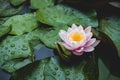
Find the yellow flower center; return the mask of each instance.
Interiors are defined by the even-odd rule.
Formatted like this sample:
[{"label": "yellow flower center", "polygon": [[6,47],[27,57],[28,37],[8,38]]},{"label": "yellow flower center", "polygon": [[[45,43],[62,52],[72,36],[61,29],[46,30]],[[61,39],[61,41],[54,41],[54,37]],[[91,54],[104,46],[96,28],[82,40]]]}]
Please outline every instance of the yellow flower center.
[{"label": "yellow flower center", "polygon": [[80,32],[74,32],[74,33],[70,35],[70,37],[73,41],[78,42],[82,41],[84,39],[84,35],[79,33]]}]

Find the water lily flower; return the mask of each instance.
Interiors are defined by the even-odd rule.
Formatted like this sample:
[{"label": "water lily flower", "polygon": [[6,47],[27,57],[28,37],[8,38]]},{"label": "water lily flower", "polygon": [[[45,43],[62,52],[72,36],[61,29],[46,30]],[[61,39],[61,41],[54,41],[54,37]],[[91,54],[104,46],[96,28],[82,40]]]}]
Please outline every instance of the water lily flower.
[{"label": "water lily flower", "polygon": [[63,42],[59,42],[57,43],[61,44],[67,49],[71,51],[73,51],[71,52],[75,55],[81,55],[85,52],[90,52],[94,50],[95,48],[93,47],[95,47],[99,44],[100,40],[95,40],[97,39],[92,37],[93,35],[91,31],[91,26],[89,26],[84,30],[82,26],[80,26],[82,25],[78,26],[74,24],[73,23],[72,27],[68,28],[68,30],[67,31],[63,30],[60,30],[59,34],[60,38],[64,41]]}]

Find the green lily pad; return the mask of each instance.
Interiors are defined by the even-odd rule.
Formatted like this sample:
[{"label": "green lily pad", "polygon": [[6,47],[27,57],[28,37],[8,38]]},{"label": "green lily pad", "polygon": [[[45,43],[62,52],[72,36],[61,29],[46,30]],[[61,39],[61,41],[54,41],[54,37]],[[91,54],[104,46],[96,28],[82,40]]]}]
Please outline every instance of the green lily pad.
[{"label": "green lily pad", "polygon": [[29,13],[27,14],[21,15],[17,15],[10,18],[2,25],[5,26],[11,26],[12,30],[8,33],[11,34],[16,35],[20,35],[31,31],[35,29],[37,27],[38,27],[37,21],[34,15],[34,14]]},{"label": "green lily pad", "polygon": [[[3,40],[0,44],[0,57],[1,55],[0,62],[0,66],[4,69],[9,72],[12,72],[28,64],[29,63],[31,63],[33,58],[33,53],[29,43],[28,40],[26,40],[24,36],[20,35],[22,36],[11,36],[5,37],[7,38]],[[18,63],[19,65],[17,66],[18,67],[13,69],[13,65],[15,67]],[[15,64],[16,62],[16,65]]]},{"label": "green lily pad", "polygon": [[22,6],[17,7],[13,7],[9,2],[9,0],[0,0],[0,16],[11,16],[18,13],[18,11],[19,13],[22,8]]},{"label": "green lily pad", "polygon": [[101,59],[98,60],[99,72],[99,80],[120,80],[120,77],[118,77],[112,74],[111,73],[109,70],[102,61]]},{"label": "green lily pad", "polygon": [[8,61],[1,66],[1,68],[9,72],[13,72],[31,63],[31,60],[27,58],[23,59],[16,59]]},{"label": "green lily pad", "polygon": [[26,1],[24,0],[10,0],[10,2],[12,5],[17,6],[23,3],[24,2]]},{"label": "green lily pad", "polygon": [[[54,57],[46,59],[45,59],[34,63],[26,66],[26,67],[23,68],[19,70],[14,73],[13,72],[12,79],[13,80],[97,80],[98,76],[97,76],[96,75],[97,70],[96,69],[91,66],[93,66],[97,68],[95,65],[90,65],[89,66],[89,71],[85,66],[88,66],[89,63],[93,63],[94,64],[94,62],[92,60],[88,61],[88,62],[84,60],[85,61],[82,61],[76,65],[73,64],[61,63],[58,57]],[[86,71],[89,72],[90,69],[90,72],[92,69],[92,72],[89,73],[91,74],[87,73],[86,72]],[[96,78],[95,78],[92,76],[90,75],[92,75],[96,76]]]},{"label": "green lily pad", "polygon": [[118,51],[119,58],[120,56],[120,36],[119,38],[120,32],[120,17],[116,17],[118,16],[114,17],[107,17],[104,19],[100,20],[100,30],[109,36],[115,45]]},{"label": "green lily pad", "polygon": [[25,38],[30,41],[33,40],[39,39],[40,40],[39,38],[42,33],[40,31],[41,28],[39,27],[34,30],[26,34],[25,33]]},{"label": "green lily pad", "polygon": [[[60,30],[64,30],[68,28],[68,26],[63,26],[52,28],[53,27],[50,28],[46,27],[46,29],[43,25],[42,27],[40,27],[39,31],[40,35],[39,33],[39,38],[47,47],[52,48],[56,48],[55,42],[57,42],[61,41],[61,39],[58,34]],[[43,35],[44,35],[44,36],[43,37]]]},{"label": "green lily pad", "polygon": [[40,0],[34,1],[36,0],[30,0],[30,8],[35,9],[43,8],[49,6],[54,5],[54,1],[56,0]]},{"label": "green lily pad", "polygon": [[[39,5],[40,8],[39,9],[36,13],[36,17],[37,17],[39,21],[45,24],[47,24],[53,26],[64,25],[62,24],[68,25],[72,25],[74,23],[79,25],[88,26],[96,27],[98,26],[98,22],[96,16],[96,12],[94,10],[85,12],[78,10],[75,9],[68,6],[62,5],[49,5],[49,7],[46,0],[46,4],[44,3],[45,2],[41,0],[41,4],[42,4],[43,2],[44,6],[42,5]],[[45,5],[46,7],[44,7]],[[49,1],[48,2],[49,4]]]},{"label": "green lily pad", "polygon": [[10,31],[10,25],[9,27],[7,26],[0,26],[0,37],[4,36],[6,34]]}]

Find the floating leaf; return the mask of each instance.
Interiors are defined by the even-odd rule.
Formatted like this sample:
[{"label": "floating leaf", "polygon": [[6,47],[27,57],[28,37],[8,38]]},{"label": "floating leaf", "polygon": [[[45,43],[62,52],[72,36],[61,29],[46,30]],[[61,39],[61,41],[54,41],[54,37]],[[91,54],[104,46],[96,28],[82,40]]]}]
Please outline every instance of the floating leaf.
[{"label": "floating leaf", "polygon": [[[61,25],[60,27],[51,28],[45,27],[44,26],[40,27],[39,32],[40,32],[39,37],[40,39],[47,47],[52,48],[56,48],[55,43],[56,42],[61,41],[61,40],[58,34],[61,29],[65,30],[66,28],[67,30],[68,26],[63,25],[65,26]],[[44,36],[43,37],[43,35],[44,35]]]},{"label": "floating leaf", "polygon": [[115,7],[120,8],[120,2],[116,2],[118,1],[114,2],[109,2],[109,4]]},{"label": "floating leaf", "polygon": [[22,15],[17,15],[10,18],[2,25],[5,26],[11,26],[12,29],[9,33],[9,34],[20,35],[24,33],[29,32],[35,29],[38,25],[37,26],[37,21],[34,15],[30,13]]},{"label": "floating leaf", "polygon": [[119,70],[120,64],[120,58],[118,57],[117,50],[113,42],[110,38],[109,36],[108,36],[104,33],[100,31],[99,30],[99,35],[101,38],[101,42],[97,48],[96,47],[95,53],[97,53],[97,56],[102,59],[106,67],[107,67],[111,74],[115,75],[116,76],[120,76],[120,68]]},{"label": "floating leaf", "polygon": [[40,31],[41,28],[39,27],[34,30],[26,34],[25,33],[25,38],[30,41],[33,40],[38,40],[40,35],[42,34]]},{"label": "floating leaf", "polygon": [[45,7],[54,5],[54,1],[56,0],[36,0],[38,1],[34,0],[30,0],[30,5],[31,3],[30,7],[33,9],[36,9],[45,8]]},{"label": "floating leaf", "polygon": [[99,72],[99,80],[120,80],[120,77],[114,76],[116,75],[111,74],[109,70],[102,61],[101,59],[98,60]]},{"label": "floating leaf", "polygon": [[17,6],[26,1],[24,0],[10,0],[10,3],[15,6]]},{"label": "floating leaf", "polygon": [[[97,68],[94,64],[94,63],[91,59],[88,62],[84,60],[85,61],[82,61],[76,65],[73,64],[61,63],[58,57],[53,57],[51,58],[45,59],[34,63],[27,66],[19,70],[14,73],[13,72],[12,79],[10,80],[97,80],[97,76],[98,77],[96,74],[97,70],[94,68],[96,67]],[[90,65],[89,64],[89,68],[85,68],[87,67],[86,66],[88,67],[88,65],[89,63],[93,63],[93,64],[94,65]],[[95,66],[94,67],[93,67],[91,66]],[[91,71],[93,72],[88,72]],[[93,75],[95,76],[90,76]]]},{"label": "floating leaf", "polygon": [[100,20],[100,27],[101,31],[108,35],[114,43],[118,51],[119,58],[120,56],[120,37],[118,37],[120,34],[120,17],[107,17],[107,18]]},{"label": "floating leaf", "polygon": [[10,31],[10,25],[9,27],[7,26],[0,26],[0,37],[1,37],[6,34]]},{"label": "floating leaf", "polygon": [[26,58],[27,59],[16,59],[5,62],[1,67],[3,69],[9,72],[13,72],[31,63],[31,60]]},{"label": "floating leaf", "polygon": [[[38,6],[40,7],[38,11],[36,12],[36,16],[40,22],[45,23],[43,24],[47,24],[53,26],[64,25],[62,24],[68,25],[72,25],[74,23],[79,25],[88,26],[96,27],[98,26],[98,22],[96,18],[96,12],[94,10],[85,12],[80,11],[70,7],[62,5],[51,5],[49,6],[46,4],[45,3],[43,7],[43,5]],[[42,3],[44,2],[41,0],[41,4]],[[47,1],[45,2],[47,3]],[[49,1],[48,2],[49,4]],[[44,7],[45,6],[47,7]]]},{"label": "floating leaf", "polygon": [[[0,54],[1,58],[0,59],[0,66],[4,69],[9,72],[11,72],[15,71],[15,70],[20,68],[26,65],[27,64],[32,62],[33,54],[31,47],[30,49],[30,45],[28,41],[29,40],[26,40],[24,36],[9,36],[1,42],[0,47],[0,51],[1,49]],[[13,70],[13,66],[14,68],[17,64],[18,65],[16,69],[15,67]]]},{"label": "floating leaf", "polygon": [[22,8],[22,6],[18,7],[13,7],[9,2],[9,0],[0,0],[0,16],[10,16],[18,13],[18,11],[19,13]]}]

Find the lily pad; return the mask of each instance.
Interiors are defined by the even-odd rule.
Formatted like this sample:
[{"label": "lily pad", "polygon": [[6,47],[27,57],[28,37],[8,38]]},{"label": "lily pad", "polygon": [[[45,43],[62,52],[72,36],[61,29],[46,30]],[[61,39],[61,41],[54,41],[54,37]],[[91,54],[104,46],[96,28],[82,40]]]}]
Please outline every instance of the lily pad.
[{"label": "lily pad", "polygon": [[10,0],[10,2],[12,5],[17,6],[23,3],[24,2],[26,1],[24,0]]},{"label": "lily pad", "polygon": [[[63,24],[68,25],[72,25],[74,23],[79,25],[88,26],[96,27],[98,26],[98,22],[96,16],[96,12],[94,10],[85,12],[78,10],[68,6],[62,5],[52,5],[44,4],[44,6],[43,5],[39,5],[40,8],[39,9],[36,13],[36,17],[37,17],[39,21],[45,24],[47,24],[53,26],[57,26],[62,24],[63,26]],[[41,4],[45,2],[43,1],[41,0]],[[45,5],[47,7],[44,7]],[[46,2],[47,3],[47,0]],[[49,1],[48,2],[49,4]]]},{"label": "lily pad", "polygon": [[30,0],[30,6],[32,9],[36,9],[45,8],[45,7],[54,5],[54,1],[56,0],[40,0],[34,1],[36,0]]},{"label": "lily pad", "polygon": [[0,26],[0,37],[4,36],[6,34],[10,31],[10,25],[9,27],[7,26]]},{"label": "lily pad", "polygon": [[[39,61],[38,61],[23,68],[19,70],[14,73],[13,72],[12,79],[13,80],[97,80],[97,77],[99,76],[96,76],[96,78],[93,77],[87,74],[90,74],[85,72],[87,71],[88,73],[90,69],[91,71],[92,70],[94,71],[89,73],[93,75],[96,75],[96,74],[97,70],[94,70],[96,69],[90,66],[95,66],[96,67],[95,65],[89,65],[89,67],[90,67],[89,70],[85,67],[86,66],[88,66],[86,65],[90,63],[89,62],[94,64],[95,63],[91,60],[88,62],[84,60],[85,61],[81,61],[78,65],[69,65],[66,63],[61,63],[59,58],[57,57],[53,57],[46,59]],[[85,78],[86,77],[88,78]]]},{"label": "lily pad", "polygon": [[31,31],[35,29],[37,27],[38,27],[37,21],[34,15],[34,14],[29,13],[27,14],[21,15],[17,15],[10,18],[2,25],[5,26],[11,26],[12,30],[8,33],[11,34],[16,35],[20,35]]},{"label": "lily pad", "polygon": [[112,17],[107,17],[104,19],[100,20],[100,30],[109,36],[114,43],[118,51],[118,54],[120,58],[120,37],[118,37],[120,34],[120,17],[116,17],[118,16],[114,17],[116,16]]},{"label": "lily pad", "polygon": [[41,28],[39,27],[34,30],[26,34],[25,33],[25,38],[30,41],[33,40],[39,39],[40,40],[39,38],[42,33],[40,32]]},{"label": "lily pad", "polygon": [[19,13],[22,8],[22,6],[17,7],[13,7],[9,2],[9,0],[0,0],[0,16],[11,16],[18,13],[18,11]]},{"label": "lily pad", "polygon": [[[40,31],[39,38],[47,47],[52,48],[56,48],[55,43],[56,42],[61,41],[61,39],[58,34],[61,29],[65,30],[66,29],[69,27],[65,25],[64,26],[62,25],[59,27],[54,27],[56,28],[50,27],[51,28],[46,27],[46,28],[43,26],[39,28],[39,33]],[[44,36],[43,37],[43,35],[44,35]]]},{"label": "lily pad", "polygon": [[[12,72],[26,65],[27,65],[27,64],[32,62],[33,54],[32,50],[28,41],[29,40],[26,40],[24,36],[20,35],[22,36],[11,36],[5,37],[7,38],[3,40],[0,44],[0,51],[1,49],[0,54],[1,58],[0,59],[0,66],[4,69],[9,72]],[[16,66],[18,67],[13,69],[13,67],[14,67],[18,64],[20,65]]]},{"label": "lily pad", "polygon": [[101,59],[98,60],[99,72],[99,80],[120,80],[120,77],[118,77],[112,74],[111,73],[109,70],[102,61]]}]

